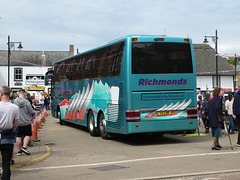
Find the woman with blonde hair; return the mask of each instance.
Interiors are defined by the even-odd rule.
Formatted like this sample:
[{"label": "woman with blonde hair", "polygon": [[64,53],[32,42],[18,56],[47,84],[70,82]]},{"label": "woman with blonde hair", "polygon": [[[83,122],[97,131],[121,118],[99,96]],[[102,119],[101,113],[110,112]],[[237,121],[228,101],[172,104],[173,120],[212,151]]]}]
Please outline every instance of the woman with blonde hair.
[{"label": "woman with blonde hair", "polygon": [[222,88],[218,87],[216,87],[213,92],[213,97],[210,101],[209,108],[208,116],[209,120],[209,127],[211,127],[212,136],[213,138],[213,143],[212,150],[221,150],[222,146],[220,146],[219,141],[219,139],[222,135],[221,128],[224,128],[223,122],[220,122],[218,117],[220,116],[224,116],[222,108],[222,96],[224,92],[223,92]]}]

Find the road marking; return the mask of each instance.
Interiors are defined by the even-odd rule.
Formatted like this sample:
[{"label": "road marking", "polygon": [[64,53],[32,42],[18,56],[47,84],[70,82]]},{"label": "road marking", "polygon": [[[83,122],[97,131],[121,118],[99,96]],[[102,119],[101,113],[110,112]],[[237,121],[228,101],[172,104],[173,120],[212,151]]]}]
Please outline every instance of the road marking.
[{"label": "road marking", "polygon": [[[179,174],[173,175],[159,176],[147,177],[139,178],[123,179],[126,180],[144,180],[161,179],[165,179],[176,178],[180,179],[181,177],[183,178],[184,176],[184,178],[192,176],[201,176],[212,175],[216,174],[217,175],[227,173],[238,173],[240,170],[240,169],[235,169],[233,170],[214,171],[204,172],[193,173]],[[219,178],[214,178],[208,177],[210,178],[205,178],[205,180],[215,180],[213,179],[219,180]],[[191,179],[193,179],[192,177]]]},{"label": "road marking", "polygon": [[32,168],[20,169],[20,171],[26,171],[41,170],[58,169],[69,168],[84,167],[97,166],[108,165],[117,164],[128,163],[144,161],[156,160],[165,159],[179,158],[194,157],[204,156],[221,155],[238,154],[240,154],[240,151],[236,151],[232,152],[223,152],[209,153],[195,154],[179,155],[171,156],[155,157],[145,158],[135,159],[123,160],[107,162],[94,163],[86,164],[68,165],[58,166],[42,167]]},{"label": "road marking", "polygon": [[38,144],[45,147],[46,149],[46,153],[41,157],[35,158],[37,159],[32,159],[29,161],[22,162],[14,165],[11,165],[11,170],[12,170],[16,168],[20,168],[24,166],[30,165],[44,160],[48,158],[52,155],[52,151],[50,147],[41,143],[37,142],[33,142],[33,143]]}]

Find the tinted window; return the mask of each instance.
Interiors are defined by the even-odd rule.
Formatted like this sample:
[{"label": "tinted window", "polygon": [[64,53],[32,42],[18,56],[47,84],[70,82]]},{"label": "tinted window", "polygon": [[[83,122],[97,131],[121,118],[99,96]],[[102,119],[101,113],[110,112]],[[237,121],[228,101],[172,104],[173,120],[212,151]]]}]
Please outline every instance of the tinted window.
[{"label": "tinted window", "polygon": [[193,71],[190,44],[180,43],[158,43],[154,42],[156,43],[133,43],[132,46],[132,73],[135,74],[149,74],[170,73],[192,73]]},{"label": "tinted window", "polygon": [[112,77],[119,76],[121,71],[121,67],[124,48],[125,42],[120,42],[100,49],[73,57],[67,60],[60,63],[55,64],[54,69],[55,81],[67,81],[84,79],[89,78],[99,78]]}]

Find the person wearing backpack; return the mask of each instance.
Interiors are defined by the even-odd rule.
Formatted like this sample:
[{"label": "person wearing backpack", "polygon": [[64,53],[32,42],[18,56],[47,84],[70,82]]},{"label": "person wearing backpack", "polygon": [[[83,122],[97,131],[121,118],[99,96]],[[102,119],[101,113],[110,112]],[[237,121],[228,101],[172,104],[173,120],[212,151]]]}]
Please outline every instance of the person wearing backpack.
[{"label": "person wearing backpack", "polygon": [[205,129],[205,133],[209,133],[208,117],[208,112],[210,100],[210,94],[208,93],[206,93],[204,97],[204,101],[203,99],[201,106],[201,110],[202,118]]}]

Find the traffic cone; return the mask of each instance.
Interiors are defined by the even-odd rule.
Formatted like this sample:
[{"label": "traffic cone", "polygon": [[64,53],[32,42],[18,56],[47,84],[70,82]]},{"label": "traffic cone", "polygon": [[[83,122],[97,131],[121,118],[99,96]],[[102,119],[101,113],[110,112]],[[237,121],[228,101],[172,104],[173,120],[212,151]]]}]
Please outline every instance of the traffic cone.
[{"label": "traffic cone", "polygon": [[37,142],[41,140],[38,140],[37,135],[37,122],[35,116],[34,117],[35,121],[34,122],[33,131],[32,132],[31,141]]},{"label": "traffic cone", "polygon": [[41,118],[40,114],[37,114],[37,122],[36,120],[37,128],[41,127],[40,126],[40,116]]},{"label": "traffic cone", "polygon": [[47,115],[46,106],[44,109],[44,117],[48,116]]}]

